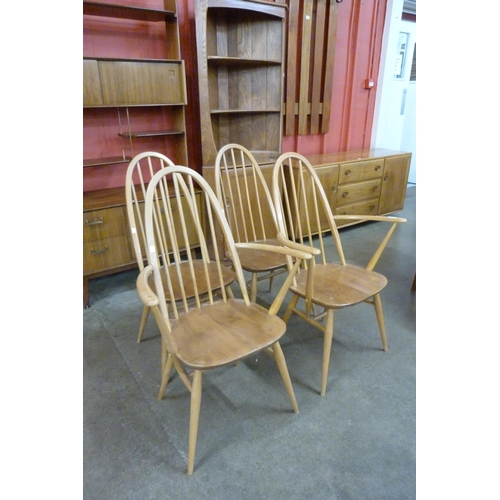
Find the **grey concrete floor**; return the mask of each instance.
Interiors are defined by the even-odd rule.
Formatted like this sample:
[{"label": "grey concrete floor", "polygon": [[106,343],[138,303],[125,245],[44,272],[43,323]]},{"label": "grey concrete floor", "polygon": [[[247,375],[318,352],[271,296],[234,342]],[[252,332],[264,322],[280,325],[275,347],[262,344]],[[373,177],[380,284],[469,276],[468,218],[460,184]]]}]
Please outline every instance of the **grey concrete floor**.
[{"label": "grey concrete floor", "polygon": [[[293,316],[282,342],[300,410],[299,414],[293,414],[274,360],[264,354],[239,364],[205,374],[194,476],[186,475],[189,410],[189,393],[178,377],[173,378],[162,401],[156,399],[160,378],[160,338],[153,316],[149,319],[143,342],[137,345],[136,338],[142,306],[135,290],[136,270],[90,281],[91,307],[83,311],[83,494],[85,500],[132,499],[254,500],[345,499],[379,500],[416,498],[416,406],[415,402],[416,328],[416,292],[410,291],[416,267],[415,233],[416,187],[408,187],[405,209],[396,215],[407,217],[408,222],[398,227],[376,270],[387,276],[389,283],[382,293],[389,349],[383,353],[373,307],[363,304],[337,312],[327,392],[323,399],[319,394],[322,345],[322,333]],[[341,230],[347,258],[351,263],[366,264],[373,242],[388,227],[375,222]],[[258,300],[270,303],[272,298],[262,282]]]}]

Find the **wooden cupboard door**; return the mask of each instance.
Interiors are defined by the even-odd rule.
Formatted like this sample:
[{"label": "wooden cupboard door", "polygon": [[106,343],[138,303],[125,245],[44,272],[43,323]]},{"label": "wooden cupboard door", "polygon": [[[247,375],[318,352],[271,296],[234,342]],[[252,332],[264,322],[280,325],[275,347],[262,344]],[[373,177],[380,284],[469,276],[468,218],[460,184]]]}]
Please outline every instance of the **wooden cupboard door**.
[{"label": "wooden cupboard door", "polygon": [[339,176],[339,184],[349,183],[354,182],[382,177],[384,169],[384,157],[371,160],[367,160],[344,163],[340,165]]},{"label": "wooden cupboard door", "polygon": [[133,105],[164,104],[168,105],[179,104],[186,104],[186,87],[184,77],[183,61],[161,62],[119,61],[100,61],[98,63],[104,105],[122,106]]},{"label": "wooden cupboard door", "polygon": [[404,205],[411,158],[411,154],[401,155],[402,156],[389,157],[385,159],[385,166],[382,181],[381,193],[379,207],[379,214],[386,214],[403,209]]},{"label": "wooden cupboard door", "polygon": [[100,106],[103,104],[99,74],[98,65],[96,60],[83,60],[83,106]]}]

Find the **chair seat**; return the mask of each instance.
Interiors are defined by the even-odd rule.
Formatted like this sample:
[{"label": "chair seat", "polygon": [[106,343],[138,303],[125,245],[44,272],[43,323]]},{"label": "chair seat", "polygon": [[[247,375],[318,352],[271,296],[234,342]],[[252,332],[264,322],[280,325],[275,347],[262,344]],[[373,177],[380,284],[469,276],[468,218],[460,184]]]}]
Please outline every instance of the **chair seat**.
[{"label": "chair seat", "polygon": [[[387,284],[387,279],[382,275],[373,271],[369,271],[357,266],[332,263],[325,264],[316,264],[314,274],[314,283],[313,302],[328,309],[333,308],[341,308],[356,304],[365,300],[380,292]],[[307,273],[303,272],[296,277],[297,285],[290,288],[292,292],[304,298],[305,296]]]},{"label": "chair seat", "polygon": [[273,344],[280,339],[285,332],[286,326],[282,319],[277,316],[270,315],[266,309],[257,304],[246,305],[242,299],[232,299],[227,302],[217,302],[213,304],[207,304],[198,309],[192,309],[178,319],[172,321],[172,333],[178,348],[177,357],[188,366],[195,369],[208,369],[232,363],[259,351]]},{"label": "chair seat", "polygon": [[[175,300],[181,300],[183,290],[188,299],[196,295],[194,284],[189,268],[189,263],[186,261],[179,266],[182,276],[182,281],[183,285],[181,288],[178,274],[172,273],[172,284]],[[198,293],[202,294],[208,292],[208,287],[205,275],[205,268],[202,260],[194,260],[193,265],[196,284],[198,288]],[[225,266],[221,266],[224,284],[227,285],[231,284],[235,278],[235,274],[233,270]],[[218,272],[218,268],[216,262],[212,262],[208,264],[207,268],[211,278],[211,282],[217,282],[218,280],[214,278]],[[171,301],[164,272],[162,274],[162,279],[167,301]],[[155,291],[153,274],[149,278],[149,284]]]},{"label": "chair seat", "polygon": [[[266,252],[261,250],[245,249],[240,248],[238,251],[239,258],[243,269],[250,272],[271,271],[286,266],[287,263],[284,255],[270,252]],[[266,240],[255,241],[254,243],[259,243],[277,246],[283,246],[275,239],[270,239]]]}]

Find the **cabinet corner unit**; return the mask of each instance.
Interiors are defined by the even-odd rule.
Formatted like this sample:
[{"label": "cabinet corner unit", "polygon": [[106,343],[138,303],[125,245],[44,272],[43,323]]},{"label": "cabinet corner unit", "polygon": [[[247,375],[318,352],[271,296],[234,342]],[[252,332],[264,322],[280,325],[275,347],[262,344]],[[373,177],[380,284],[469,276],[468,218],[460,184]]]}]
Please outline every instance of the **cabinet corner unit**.
[{"label": "cabinet corner unit", "polygon": [[271,2],[244,0],[195,0],[196,39],[198,63],[199,92],[203,166],[213,165],[219,149],[229,143],[241,144],[252,152],[260,164],[273,163],[281,152],[283,87],[284,83],[284,50],[286,5]]}]

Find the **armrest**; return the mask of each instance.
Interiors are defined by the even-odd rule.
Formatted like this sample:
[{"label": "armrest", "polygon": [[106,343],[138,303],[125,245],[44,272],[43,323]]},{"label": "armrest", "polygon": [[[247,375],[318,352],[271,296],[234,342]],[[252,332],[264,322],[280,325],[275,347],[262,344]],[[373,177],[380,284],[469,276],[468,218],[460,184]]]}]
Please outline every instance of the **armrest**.
[{"label": "armrest", "polygon": [[369,221],[389,222],[396,223],[403,223],[408,221],[404,218],[389,216],[381,216],[359,215],[334,215],[334,219],[350,220]]},{"label": "armrest", "polygon": [[152,272],[153,268],[150,264],[142,270],[137,278],[136,282],[136,286],[138,294],[141,300],[145,306],[152,307],[159,305],[159,300],[157,296],[153,291],[149,285],[148,279]]},{"label": "armrest", "polygon": [[293,249],[300,251],[309,253],[312,255],[318,255],[322,252],[320,249],[292,241],[287,238],[280,232],[277,234],[277,238],[280,243],[288,248]]},{"label": "armrest", "polygon": [[255,249],[283,254],[296,259],[294,263],[290,258],[288,266],[289,271],[285,280],[274,299],[268,311],[269,315],[276,315],[284,300],[289,288],[292,284],[296,274],[303,260],[312,260],[312,251],[316,249],[301,245],[296,244],[288,246],[289,241],[278,233],[278,238],[279,242],[287,242],[286,246],[271,245],[262,243],[235,243],[236,249],[242,248]]},{"label": "armrest", "polygon": [[235,247],[238,249],[244,249],[242,248],[258,250],[267,251],[278,253],[301,259],[307,260],[312,258],[310,248],[301,245],[304,249],[298,249],[275,245],[271,245],[263,243],[253,243],[251,242],[247,243],[241,242],[243,243],[235,243]]}]

